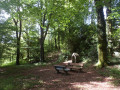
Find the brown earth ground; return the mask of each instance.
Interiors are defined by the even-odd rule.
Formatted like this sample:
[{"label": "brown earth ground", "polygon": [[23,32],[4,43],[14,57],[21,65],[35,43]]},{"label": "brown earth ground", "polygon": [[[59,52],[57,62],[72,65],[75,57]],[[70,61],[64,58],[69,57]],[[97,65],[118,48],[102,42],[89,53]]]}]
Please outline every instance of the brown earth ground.
[{"label": "brown earth ground", "polygon": [[[102,76],[96,71],[98,70],[92,67],[94,66],[89,66],[85,68],[83,68],[83,72],[74,72],[70,71],[69,74],[69,75],[64,74],[64,72],[60,74],[57,74],[57,73],[54,68],[53,65],[48,65],[50,66],[45,66],[33,68],[28,71],[25,73],[24,74],[29,76],[30,75],[35,76],[40,77],[36,79],[39,79],[42,84],[43,85],[36,85],[31,89],[29,90],[120,90],[120,88],[118,85],[117,87],[112,84],[112,79],[107,77]],[[30,78],[34,80],[37,78]],[[103,72],[106,72],[104,71],[106,70],[102,69]]]}]

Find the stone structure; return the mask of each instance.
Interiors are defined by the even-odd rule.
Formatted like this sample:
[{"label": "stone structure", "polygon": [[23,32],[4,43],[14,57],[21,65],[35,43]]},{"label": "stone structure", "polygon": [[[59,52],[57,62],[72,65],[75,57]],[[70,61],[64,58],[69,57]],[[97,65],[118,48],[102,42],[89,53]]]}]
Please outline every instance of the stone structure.
[{"label": "stone structure", "polygon": [[72,63],[79,63],[80,61],[79,54],[77,53],[73,53],[71,59],[72,59]]}]

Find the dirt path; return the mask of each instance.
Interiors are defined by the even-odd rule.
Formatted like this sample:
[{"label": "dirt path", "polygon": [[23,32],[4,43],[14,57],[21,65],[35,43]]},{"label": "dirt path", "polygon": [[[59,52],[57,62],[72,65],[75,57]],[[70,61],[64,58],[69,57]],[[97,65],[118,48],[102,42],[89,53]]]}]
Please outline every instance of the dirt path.
[{"label": "dirt path", "polygon": [[75,72],[69,72],[69,75],[61,74],[57,74],[53,66],[45,66],[43,67],[37,67],[28,71],[26,74],[29,75],[37,76],[40,77],[36,79],[39,79],[41,83],[42,81],[42,85],[40,87],[39,85],[34,87],[34,88],[30,89],[33,90],[120,90],[120,87],[116,87],[111,84],[111,80],[110,78],[106,78],[102,76],[99,75],[93,67],[90,67],[83,70],[84,72],[79,73]]}]

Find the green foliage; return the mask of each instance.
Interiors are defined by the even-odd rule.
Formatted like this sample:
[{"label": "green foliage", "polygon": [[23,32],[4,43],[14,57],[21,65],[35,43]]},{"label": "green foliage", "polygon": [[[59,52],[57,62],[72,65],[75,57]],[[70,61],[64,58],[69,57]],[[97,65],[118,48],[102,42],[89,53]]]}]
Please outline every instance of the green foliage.
[{"label": "green foliage", "polygon": [[[74,3],[73,1],[59,0],[56,1],[52,0],[29,0],[30,1],[25,0],[17,1],[19,0],[13,1],[15,0],[10,0],[8,1],[1,1],[0,5],[1,5],[2,10],[4,10],[9,13],[10,13],[11,16],[9,22],[14,28],[14,24],[12,20],[14,18],[16,21],[20,19],[21,21],[22,19],[22,27],[23,33],[22,31],[21,48],[22,46],[21,50],[20,57],[23,62],[23,59],[29,61],[33,60],[37,60],[38,61],[40,57],[40,31],[41,33],[40,28],[41,27],[45,30],[43,31],[46,32],[47,24],[49,24],[50,31],[48,31],[52,34],[50,34],[51,40],[49,38],[46,40],[45,38],[45,54],[46,53],[50,51],[56,50],[55,45],[54,38],[58,39],[57,40],[57,44],[56,44],[59,48],[62,47],[61,49],[66,52],[69,52],[69,50],[67,51],[64,50],[64,45],[66,46],[65,49],[66,48],[68,43],[64,42],[63,42],[66,38],[63,38],[63,35],[67,35],[67,37],[73,36],[77,40],[79,40],[78,36],[80,35],[76,33],[80,32],[79,31],[78,29],[80,29],[76,26],[80,26],[81,22],[83,24],[85,16],[86,18],[88,14],[88,7],[89,2],[87,1],[81,0],[83,1],[76,0]],[[70,36],[66,31],[69,26],[70,23],[73,27],[77,28],[74,32],[72,36],[72,33]],[[13,39],[13,41],[9,38],[8,40],[12,41],[11,43],[13,43],[17,40],[14,38],[16,38],[14,34],[15,34],[16,28],[10,30],[13,32],[9,34]],[[13,50],[12,51],[12,55],[15,55],[16,55],[16,53],[15,49]],[[46,41],[49,40],[50,42],[51,43],[46,43]],[[75,22],[71,24],[70,21]],[[1,58],[3,56],[4,58],[3,54],[1,54]],[[5,52],[6,56],[7,55],[9,54]],[[20,23],[18,21],[18,27]],[[13,60],[16,57],[14,56]],[[45,37],[45,33],[44,33],[44,37]],[[14,43],[14,47],[15,47],[15,45]],[[11,50],[11,49],[12,48],[8,49]],[[7,58],[6,58],[7,60],[9,59]],[[5,29],[4,26],[3,28]],[[9,32],[8,29],[7,31]],[[76,34],[77,36],[74,35]],[[6,32],[5,34],[7,34]],[[2,52],[1,50],[0,52]],[[19,31],[19,28],[18,29]],[[71,29],[72,31],[72,28]]]},{"label": "green foliage", "polygon": [[[8,61],[14,61],[16,57],[16,51],[15,46],[16,48],[16,38],[15,34],[16,28],[13,22],[13,18],[17,21],[18,19],[22,20],[22,30],[21,45],[21,49],[20,58],[23,63],[26,63],[34,61],[38,62],[40,59],[40,49],[41,41],[40,43],[41,35],[41,31],[40,27],[44,28],[43,29],[44,34],[43,36],[45,39],[44,45],[45,55],[47,55],[47,53],[55,51],[60,50],[64,53],[69,56],[70,54],[74,52],[78,52],[81,56],[86,57],[90,57],[93,61],[93,59],[96,60],[97,56],[97,49],[96,45],[97,39],[96,25],[95,23],[96,15],[95,8],[93,4],[90,0],[19,0],[3,0],[1,1],[0,2],[0,11],[3,10],[10,14],[10,18],[5,22],[0,24],[0,48],[0,56],[1,62]],[[111,9],[113,10],[109,18],[112,19],[116,18],[119,19],[119,2],[117,2],[117,0],[113,1],[112,0],[112,5],[116,5],[116,7]],[[112,36],[116,38],[113,39],[119,40],[119,32],[120,30],[115,28],[117,25],[115,21],[114,30]],[[103,1],[99,0],[101,1],[96,2],[98,7],[100,7],[104,5],[108,6],[107,4],[111,1],[109,0]],[[86,20],[90,17],[91,17],[92,21],[88,21],[89,24],[86,24]],[[47,25],[49,24],[48,30],[47,32]],[[62,54],[61,58],[65,56],[63,55]],[[20,23],[18,21],[18,27]],[[118,42],[116,46],[120,46],[118,44]]]},{"label": "green foliage", "polygon": [[[2,62],[0,66],[2,67],[9,66],[14,66],[16,63],[15,59],[11,61],[6,59],[7,60],[1,60]],[[29,63],[25,60],[21,59],[20,61],[21,65],[27,65]]]},{"label": "green foliage", "polygon": [[4,66],[2,67],[7,66],[11,66],[15,65],[15,61],[10,62],[9,60],[4,61],[6,60],[3,61],[5,62],[2,62],[1,66]]},{"label": "green foliage", "polygon": [[14,30],[14,26],[13,28],[9,22],[8,23],[9,19],[8,21],[1,23],[0,24],[0,33],[1,31],[0,36],[0,48],[1,46],[0,51],[0,58],[1,62],[4,62],[5,59],[8,59],[6,60],[11,59],[11,61],[13,57],[12,57],[14,54],[15,48],[14,50],[15,42],[14,44],[15,41],[13,35],[12,37],[12,33],[15,32],[11,30]]},{"label": "green foliage", "polygon": [[52,64],[57,64],[65,61],[68,60],[69,54],[67,53],[61,53],[58,57],[57,61]]},{"label": "green foliage", "polygon": [[[76,27],[70,28],[70,30],[75,30],[70,32],[72,33],[68,33],[68,38],[67,39],[68,45],[70,52],[77,52],[81,55],[82,54],[83,55],[87,55],[87,52],[90,52],[90,47],[91,49],[92,45],[94,45],[96,41],[94,37],[96,36],[95,32],[96,34],[96,29],[94,27],[85,25],[84,26],[78,27],[74,28]],[[88,34],[89,32],[89,36]]]}]

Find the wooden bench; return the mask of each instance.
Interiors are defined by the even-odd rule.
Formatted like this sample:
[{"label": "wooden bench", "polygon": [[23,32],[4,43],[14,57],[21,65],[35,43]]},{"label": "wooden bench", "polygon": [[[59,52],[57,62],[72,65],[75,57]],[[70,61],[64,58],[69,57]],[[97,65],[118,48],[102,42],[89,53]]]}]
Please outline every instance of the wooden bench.
[{"label": "wooden bench", "polygon": [[83,63],[68,63],[68,68],[70,68],[70,70],[78,70],[79,72],[82,71],[83,65]]},{"label": "wooden bench", "polygon": [[56,73],[60,73],[60,71],[64,71],[67,75],[69,73],[67,72],[71,70],[65,66],[55,65],[54,64],[55,70],[58,72]]}]

